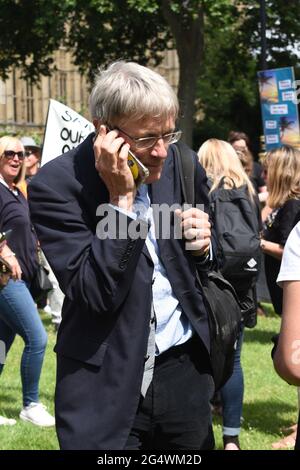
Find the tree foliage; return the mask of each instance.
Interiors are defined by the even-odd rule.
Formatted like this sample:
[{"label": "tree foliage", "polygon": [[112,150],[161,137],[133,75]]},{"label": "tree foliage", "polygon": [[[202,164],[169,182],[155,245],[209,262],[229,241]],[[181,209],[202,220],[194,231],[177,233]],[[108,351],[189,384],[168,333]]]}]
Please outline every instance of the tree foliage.
[{"label": "tree foliage", "polygon": [[[282,67],[296,64],[299,59],[300,44],[299,40],[300,34],[300,4],[299,0],[267,0],[265,3],[266,7],[267,47],[267,62],[268,68]],[[246,2],[240,0],[235,1],[243,16],[243,20],[240,30],[242,40],[253,53],[259,64],[260,46],[261,37],[260,32],[260,1],[254,0],[249,0]]]},{"label": "tree foliage", "polygon": [[119,58],[135,60],[145,64],[151,59],[157,64],[162,58],[161,52],[171,45],[170,41],[171,37],[167,27],[157,8],[153,10],[149,9],[142,12],[134,6],[135,2],[123,0],[114,1],[100,0],[0,0],[0,72],[3,78],[7,78],[8,71],[13,67],[19,67],[24,77],[29,78],[33,81],[38,81],[40,74],[47,75],[51,74],[53,65],[52,53],[62,44],[72,51],[75,63],[82,72],[87,72],[91,77],[100,65]]},{"label": "tree foliage", "polygon": [[21,69],[24,77],[30,77],[34,82],[39,79],[40,74],[49,75],[53,64],[53,52],[57,50],[66,32],[65,20],[68,8],[68,2],[63,2],[59,0],[0,0],[0,74],[3,79],[7,78],[8,74],[12,67],[17,67]]},{"label": "tree foliage", "polygon": [[[25,0],[0,0],[0,16],[3,11],[2,27],[7,31],[1,38],[0,47],[3,51],[0,60],[0,70],[5,78],[9,69],[14,66],[20,67],[24,76],[36,81],[40,73],[51,74],[53,52],[61,42],[74,53],[74,63],[91,77],[98,66],[119,58],[129,59],[144,63],[157,64],[162,58],[162,51],[176,45],[178,51],[180,66],[179,96],[181,100],[184,114],[183,127],[187,140],[191,139],[192,131],[191,127],[194,107],[197,73],[201,65],[203,46],[203,23],[204,5],[211,3],[211,0],[186,0],[182,1],[124,0],[71,0],[65,1]],[[8,15],[11,19],[9,27]],[[22,21],[26,16],[26,22]]]},{"label": "tree foliage", "polygon": [[[201,120],[194,123],[196,148],[206,139],[210,137],[218,137],[226,140],[230,129],[242,130],[249,134],[255,151],[259,149],[259,136],[262,132],[257,76],[257,72],[260,68],[261,41],[260,30],[260,14],[258,1],[251,0],[247,2],[237,1],[233,2],[230,14],[225,20],[223,29],[216,27],[215,18],[210,15],[205,25],[206,52],[198,81],[197,93],[198,99],[198,107],[201,111]],[[294,66],[297,76],[300,71],[298,67],[299,55],[299,48],[300,24],[298,20],[300,16],[300,1],[268,0],[266,3],[267,9],[267,69]]]},{"label": "tree foliage", "polygon": [[75,64],[79,66],[80,70],[86,72],[92,77],[99,66],[120,58],[137,61],[143,65],[150,61],[154,64],[158,64],[162,58],[162,52],[171,46],[171,37],[166,24],[161,17],[157,9],[148,8],[142,13],[135,7],[135,3],[126,0],[110,1],[98,1],[76,0],[74,8],[69,15],[69,32],[66,43],[70,49],[74,51]]},{"label": "tree foliage", "polygon": [[[155,65],[162,59],[162,51],[175,47],[179,58],[180,75],[178,92],[183,114],[181,124],[187,141],[191,143],[192,127],[196,95],[198,104],[206,118],[201,124],[197,123],[198,140],[212,134],[225,138],[230,127],[240,127],[254,135],[259,132],[260,122],[256,74],[259,69],[260,49],[260,0],[254,0],[179,0],[0,0],[0,75],[6,79],[12,66],[20,68],[25,78],[38,81],[40,74],[49,75],[53,70],[53,53],[62,44],[73,52],[75,64],[92,78],[98,67],[114,60],[122,58]],[[267,11],[268,49],[267,60],[269,68],[297,65],[297,39],[300,35],[300,0],[266,0]]]}]

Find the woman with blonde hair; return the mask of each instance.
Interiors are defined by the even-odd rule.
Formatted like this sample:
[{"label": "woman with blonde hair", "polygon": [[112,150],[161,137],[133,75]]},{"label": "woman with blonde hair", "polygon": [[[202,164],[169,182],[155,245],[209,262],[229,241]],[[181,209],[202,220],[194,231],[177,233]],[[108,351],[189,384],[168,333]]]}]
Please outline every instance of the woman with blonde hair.
[{"label": "woman with blonde hair", "polygon": [[[198,155],[200,162],[205,169],[211,185],[210,192],[211,195],[218,187],[221,181],[224,181],[223,188],[229,190],[236,187],[246,186],[250,204],[259,217],[259,210],[255,203],[256,194],[252,184],[244,169],[236,152],[230,144],[224,141],[216,139],[209,139],[199,148]],[[243,339],[243,325],[235,353],[234,362],[233,374],[220,391],[221,395],[223,422],[223,441],[225,450],[240,450],[239,437],[241,427],[241,423],[243,402],[244,386],[243,372],[241,364],[241,351]],[[238,285],[234,285],[241,301],[244,297],[245,293]],[[257,221],[257,227],[259,227],[259,221]]]},{"label": "woman with blonde hair", "polygon": [[236,152],[232,146],[225,141],[212,138],[203,143],[199,149],[198,153],[199,161],[205,169],[208,177],[212,183],[210,191],[211,192],[218,187],[220,181],[224,176],[227,177],[225,184],[225,188],[229,189],[233,187],[233,181],[237,188],[245,184],[247,186],[250,197],[254,199],[255,191],[251,182],[244,169]]},{"label": "woman with blonde hair", "polygon": [[[0,292],[0,340],[5,346],[5,354],[7,355],[16,335],[20,335],[25,343],[21,363],[21,373],[23,396],[23,408],[20,413],[20,418],[39,426],[53,426],[56,422],[39,401],[39,382],[47,340],[47,336],[34,302],[29,290],[30,284],[36,273],[38,261],[37,256],[37,239],[30,220],[27,200],[17,187],[15,183],[20,173],[25,157],[23,144],[16,137],[7,136],[0,138],[0,232],[11,231],[9,238],[0,253],[11,265],[14,276]],[[15,421],[2,417],[0,424],[14,424]],[[4,364],[1,360],[0,369],[1,374]]]},{"label": "woman with blonde hair", "polygon": [[265,255],[265,266],[266,278],[271,298],[275,311],[278,315],[282,315],[282,291],[279,287],[276,282],[280,267],[284,246],[290,232],[300,219],[300,151],[295,148],[286,146],[282,146],[269,152],[266,157],[265,163],[267,170],[267,185],[269,193],[267,204],[272,210],[264,222],[264,226],[263,237],[261,241],[261,248]]},{"label": "woman with blonde hair", "polygon": [[[265,165],[267,170],[267,185],[269,193],[267,204],[271,210],[264,223],[264,228],[263,237],[261,241],[261,248],[265,255],[265,266],[266,278],[271,298],[275,312],[279,315],[282,315],[283,305],[283,292],[276,282],[280,270],[281,262],[285,245],[290,233],[300,220],[300,151],[295,148],[287,146],[282,146],[267,153],[265,161]],[[292,434],[279,441],[272,444],[272,448],[286,448],[295,441],[296,431],[294,429]],[[298,406],[300,406],[300,402],[298,398]]]}]

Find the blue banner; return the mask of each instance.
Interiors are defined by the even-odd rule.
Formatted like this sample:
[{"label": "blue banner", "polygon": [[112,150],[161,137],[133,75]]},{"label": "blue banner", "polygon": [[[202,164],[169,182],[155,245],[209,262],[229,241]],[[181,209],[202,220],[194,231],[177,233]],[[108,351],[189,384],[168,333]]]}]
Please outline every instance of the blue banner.
[{"label": "blue banner", "polygon": [[295,84],[294,71],[292,67],[283,68],[261,71],[258,72],[259,87],[265,143],[267,151],[282,145],[300,146],[300,139],[299,122],[297,102],[295,90]]}]

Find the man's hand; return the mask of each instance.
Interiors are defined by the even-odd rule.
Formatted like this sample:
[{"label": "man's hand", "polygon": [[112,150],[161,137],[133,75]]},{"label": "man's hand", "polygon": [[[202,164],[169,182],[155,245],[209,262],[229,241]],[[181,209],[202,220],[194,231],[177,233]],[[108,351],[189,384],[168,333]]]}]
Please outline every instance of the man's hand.
[{"label": "man's hand", "polygon": [[94,144],[95,166],[100,176],[104,182],[110,194],[110,203],[131,211],[136,191],[134,180],[127,162],[129,145],[125,143],[123,138],[118,136],[118,132],[114,130],[108,132],[105,126],[101,124],[99,132],[95,139]]},{"label": "man's hand", "polygon": [[210,229],[211,225],[208,219],[208,216],[209,215],[197,208],[193,207],[185,211],[176,210],[175,213],[181,220],[181,225],[184,237],[186,241],[185,248],[191,251],[192,256],[202,256],[208,253],[211,237],[211,231]]}]

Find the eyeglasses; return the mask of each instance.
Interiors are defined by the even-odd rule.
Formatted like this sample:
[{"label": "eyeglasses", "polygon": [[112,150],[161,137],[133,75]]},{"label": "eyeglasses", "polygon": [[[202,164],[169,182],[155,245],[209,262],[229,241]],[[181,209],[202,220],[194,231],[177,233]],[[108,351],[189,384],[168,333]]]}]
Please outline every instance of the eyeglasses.
[{"label": "eyeglasses", "polygon": [[16,151],[10,150],[5,150],[3,154],[8,160],[12,160],[15,156],[16,155],[18,156],[19,160],[24,160],[25,156],[25,153],[22,151],[14,152]]},{"label": "eyeglasses", "polygon": [[115,129],[121,132],[131,140],[134,142],[136,150],[137,149],[147,149],[152,147],[157,144],[158,140],[162,139],[165,145],[171,144],[176,142],[181,138],[182,132],[181,130],[176,131],[171,133],[168,133],[163,135],[150,137],[134,138],[127,134],[126,132],[119,128],[115,127]]}]

